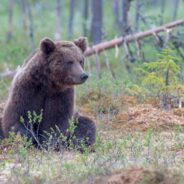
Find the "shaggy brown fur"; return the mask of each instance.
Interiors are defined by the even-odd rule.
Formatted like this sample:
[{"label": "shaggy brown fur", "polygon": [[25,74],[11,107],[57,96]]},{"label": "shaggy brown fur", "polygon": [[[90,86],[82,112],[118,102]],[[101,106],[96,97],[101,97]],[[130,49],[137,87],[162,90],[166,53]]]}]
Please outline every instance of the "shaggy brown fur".
[{"label": "shaggy brown fur", "polygon": [[[29,121],[27,115],[28,111],[32,112],[35,111],[38,115],[43,109],[43,117],[40,125],[36,124],[33,125],[33,131],[36,135],[39,141],[43,142],[49,138],[45,132],[50,132],[52,127],[54,130],[57,126],[64,135],[71,137],[71,135],[67,134],[67,129],[69,125],[69,121],[74,115],[74,85],[84,83],[88,77],[83,69],[84,61],[84,56],[83,54],[86,49],[86,41],[83,37],[73,42],[64,41],[54,42],[46,37],[40,42],[40,47],[37,51],[23,66],[18,72],[15,77],[12,84],[8,100],[3,114],[2,123],[2,127],[4,136],[7,137],[11,130],[26,136],[34,142],[35,138],[27,128],[29,128]],[[93,121],[86,117],[78,116],[77,119],[76,127],[74,134],[77,139],[72,141],[80,148],[80,142],[85,140],[85,144],[89,146],[95,142],[96,132],[96,128]],[[20,123],[20,117],[24,118],[24,124]]]}]

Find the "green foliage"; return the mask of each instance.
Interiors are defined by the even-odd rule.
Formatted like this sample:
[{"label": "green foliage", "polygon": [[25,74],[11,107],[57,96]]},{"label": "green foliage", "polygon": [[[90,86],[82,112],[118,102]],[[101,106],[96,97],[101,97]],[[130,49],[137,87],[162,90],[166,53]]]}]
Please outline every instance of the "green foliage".
[{"label": "green foliage", "polygon": [[68,133],[73,134],[74,134],[74,132],[77,126],[77,122],[75,122],[75,120],[73,118],[69,120],[69,126],[67,130]]},{"label": "green foliage", "polygon": [[131,96],[135,96],[139,99],[144,98],[145,95],[143,94],[146,94],[146,90],[142,87],[137,84],[131,83],[129,83],[125,88],[125,93]]},{"label": "green foliage", "polygon": [[159,55],[159,60],[148,63],[144,63],[140,68],[139,66],[136,70],[137,74],[141,79],[142,86],[148,89],[149,93],[153,95],[161,96],[168,92],[171,96],[171,94],[175,94],[178,89],[182,90],[184,85],[180,84],[179,77],[179,75],[181,71],[180,67],[180,62],[179,58],[175,55],[175,52],[170,49],[164,49]]},{"label": "green foliage", "polygon": [[[31,113],[31,111],[27,111],[27,116],[29,125],[30,124],[36,124],[36,123],[40,124],[43,118],[43,109],[41,109],[39,114],[36,113],[36,111],[32,111]],[[20,116],[20,123],[25,123],[24,117],[22,116]]]},{"label": "green foliage", "polygon": [[[48,150],[46,153],[39,150],[32,149],[28,149],[27,143],[23,147],[21,141],[21,136],[17,137],[13,132],[8,140],[3,140],[0,145],[2,149],[6,148],[2,156],[4,158],[1,162],[0,167],[0,171],[7,170],[6,178],[16,179],[17,183],[32,183],[31,180],[40,183],[75,183],[80,183],[84,182],[88,183],[98,176],[102,177],[102,175],[109,173],[120,168],[130,168],[135,165],[142,168],[151,168],[158,171],[168,169],[172,172],[178,170],[183,170],[183,158],[177,157],[177,159],[172,159],[177,156],[176,150],[182,150],[184,145],[183,138],[183,129],[181,126],[180,129],[172,132],[172,134],[161,134],[157,133],[151,129],[145,132],[131,134],[127,135],[124,134],[120,137],[116,139],[111,135],[113,138],[110,139],[110,135],[105,137],[102,135],[98,135],[95,147],[96,153],[90,153],[87,149],[82,155],[78,152],[73,152],[69,151],[65,152],[61,150],[58,152],[53,152],[53,150]],[[14,145],[12,148],[8,148],[9,144]],[[14,167],[9,168],[12,164]],[[184,177],[181,174],[180,177]]]},{"label": "green foliage", "polygon": [[8,147],[8,154],[12,155],[19,154],[17,155],[19,159],[20,160],[25,160],[27,158],[28,154],[28,150],[33,148],[32,142],[31,141],[26,138],[28,137],[22,137],[18,134],[13,133],[15,132],[10,132],[9,136],[8,138],[1,141],[0,140],[0,144],[2,148],[4,147]]}]

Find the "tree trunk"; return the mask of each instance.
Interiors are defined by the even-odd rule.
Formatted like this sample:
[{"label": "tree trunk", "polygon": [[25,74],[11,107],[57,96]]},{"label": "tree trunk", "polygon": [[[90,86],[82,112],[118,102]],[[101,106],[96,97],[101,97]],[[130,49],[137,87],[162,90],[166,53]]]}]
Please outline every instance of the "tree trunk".
[{"label": "tree trunk", "polygon": [[75,0],[70,0],[70,12],[68,26],[68,37],[70,40],[73,36],[73,28],[74,14]]},{"label": "tree trunk", "polygon": [[13,33],[13,12],[14,0],[9,0],[8,5],[8,27],[7,38],[7,42],[8,42],[12,39]]},{"label": "tree trunk", "polygon": [[91,33],[91,37],[93,44],[96,44],[102,41],[102,18],[103,14],[102,10],[103,12],[102,5],[102,0],[93,0],[92,3],[92,16]]},{"label": "tree trunk", "polygon": [[116,26],[121,32],[121,24],[120,17],[119,6],[120,8],[119,4],[119,0],[113,0],[112,3],[114,4],[112,4],[115,17]]},{"label": "tree trunk", "polygon": [[165,79],[165,85],[166,89],[164,90],[166,90],[163,94],[162,104],[162,108],[165,110],[169,110],[170,109],[170,105],[169,100],[170,94],[168,88],[170,84],[169,83],[169,68],[167,68]]},{"label": "tree trunk", "polygon": [[[152,4],[153,6],[157,6],[158,2],[158,0],[152,0]],[[163,0],[161,0],[161,1],[162,1]]]},{"label": "tree trunk", "polygon": [[28,29],[28,25],[27,14],[26,4],[25,0],[21,0],[21,4],[22,14],[22,19],[23,29],[26,33]]},{"label": "tree trunk", "polygon": [[60,40],[61,38],[61,0],[56,0],[56,26],[55,37],[54,35],[55,39],[56,40]]},{"label": "tree trunk", "polygon": [[173,0],[174,4],[173,17],[173,21],[176,20],[177,16],[177,13],[179,5],[180,0]]},{"label": "tree trunk", "polygon": [[34,24],[32,12],[32,8],[30,2],[30,0],[27,0],[26,3],[28,16],[29,22],[29,34],[32,44],[33,49],[34,47]]},{"label": "tree trunk", "polygon": [[83,13],[83,32],[84,36],[88,36],[88,32],[89,32],[88,28],[88,24],[87,24],[89,17],[89,0],[85,0],[84,2]]},{"label": "tree trunk", "polygon": [[101,74],[101,63],[100,62],[98,53],[96,53],[96,68],[98,79],[101,79],[102,75]]},{"label": "tree trunk", "polygon": [[127,35],[130,31],[130,27],[129,16],[129,12],[131,1],[132,0],[122,0],[122,34],[123,36]]},{"label": "tree trunk", "polygon": [[139,31],[139,25],[140,19],[141,5],[141,0],[136,0],[136,9],[135,22],[135,28],[136,32]]},{"label": "tree trunk", "polygon": [[160,25],[162,25],[164,20],[163,20],[165,9],[165,4],[166,6],[165,1],[166,0],[161,0],[161,6],[160,19]]}]

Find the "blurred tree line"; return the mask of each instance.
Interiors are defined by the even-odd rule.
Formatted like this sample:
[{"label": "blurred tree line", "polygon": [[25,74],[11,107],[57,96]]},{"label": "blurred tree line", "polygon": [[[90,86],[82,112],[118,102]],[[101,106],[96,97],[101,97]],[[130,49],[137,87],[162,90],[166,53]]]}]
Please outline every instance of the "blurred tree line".
[{"label": "blurred tree line", "polygon": [[[145,12],[145,8],[149,7],[153,7],[157,9],[157,14],[159,14],[159,18],[157,16],[157,22],[159,20],[159,24],[163,24],[164,20],[164,13],[169,4],[171,8],[169,9],[170,13],[170,21],[178,19],[177,18],[178,9],[181,3],[183,4],[182,0],[115,0],[53,0],[52,2],[47,0],[9,0],[3,5],[7,5],[8,18],[7,41],[8,42],[11,40],[14,34],[14,15],[15,9],[19,9],[22,23],[22,29],[27,32],[30,38],[33,45],[34,45],[35,36],[36,32],[35,23],[35,19],[39,19],[43,12],[47,9],[48,12],[52,11],[55,18],[55,30],[54,37],[56,40],[61,39],[61,33],[64,26],[63,22],[64,20],[65,12],[68,11],[67,22],[67,35],[68,39],[72,39],[74,34],[74,28],[76,19],[76,12],[80,13],[80,17],[82,24],[78,25],[82,27],[82,31],[81,34],[90,38],[92,43],[96,44],[100,42],[106,38],[106,30],[104,29],[104,25],[108,20],[111,21],[110,14],[108,17],[108,12],[104,14],[107,8],[112,9],[113,15],[113,19],[112,30],[115,30],[117,36],[120,35],[126,36],[125,35],[141,31],[141,24],[147,25],[147,28],[151,27],[150,18],[146,16]],[[35,15],[35,9],[39,10],[39,14]]]}]

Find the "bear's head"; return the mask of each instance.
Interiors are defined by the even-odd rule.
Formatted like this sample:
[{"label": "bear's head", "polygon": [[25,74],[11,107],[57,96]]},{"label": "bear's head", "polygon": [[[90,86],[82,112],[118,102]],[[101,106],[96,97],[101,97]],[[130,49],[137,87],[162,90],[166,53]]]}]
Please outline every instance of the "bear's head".
[{"label": "bear's head", "polygon": [[87,47],[87,42],[86,38],[82,37],[79,38],[73,42],[65,41],[59,41],[55,42],[48,38],[45,38],[41,41],[40,46],[40,50],[42,55],[44,59],[44,61],[47,66],[49,71],[48,74],[49,80],[51,80],[57,87],[64,86],[70,86],[83,83],[87,80],[88,76],[84,71],[84,53]]}]

